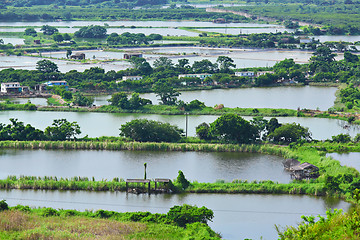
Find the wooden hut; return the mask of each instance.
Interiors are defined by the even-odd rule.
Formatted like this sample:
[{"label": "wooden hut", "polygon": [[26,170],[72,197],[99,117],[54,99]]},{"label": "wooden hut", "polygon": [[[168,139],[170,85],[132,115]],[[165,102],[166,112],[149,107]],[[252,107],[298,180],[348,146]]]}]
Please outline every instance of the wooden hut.
[{"label": "wooden hut", "polygon": [[125,53],[123,57],[125,59],[131,59],[133,57],[137,57],[142,58],[143,55],[140,53]]},{"label": "wooden hut", "polygon": [[75,54],[70,56],[71,60],[72,59],[82,60],[85,59],[85,54],[83,53],[77,53]]},{"label": "wooden hut", "polygon": [[291,172],[292,170],[291,177],[297,180],[305,179],[316,178],[319,176],[319,168],[316,166],[312,164],[306,162],[301,164],[291,167],[290,170]]},{"label": "wooden hut", "polygon": [[157,192],[169,192],[170,190],[169,186],[170,184],[171,179],[170,181],[170,179],[166,179],[156,178],[154,182],[155,182],[155,187],[154,191]]},{"label": "wooden hut", "polygon": [[146,192],[150,193],[150,180],[148,179],[127,179],[126,182],[126,191],[131,193],[135,193],[137,194]]}]

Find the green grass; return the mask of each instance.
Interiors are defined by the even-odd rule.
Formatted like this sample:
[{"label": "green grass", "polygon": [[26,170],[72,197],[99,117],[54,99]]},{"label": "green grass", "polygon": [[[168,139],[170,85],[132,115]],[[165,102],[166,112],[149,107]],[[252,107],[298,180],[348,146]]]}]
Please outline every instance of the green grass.
[{"label": "green grass", "polygon": [[185,228],[178,227],[166,217],[166,214],[152,214],[148,212],[124,213],[109,211],[99,210],[95,212],[89,211],[81,212],[74,210],[58,210],[50,208],[31,208],[19,205],[4,211],[0,211],[0,239],[22,239],[26,240],[35,239],[187,239],[191,236],[192,239],[220,239],[215,232],[210,229],[206,224],[198,223],[194,223],[189,225]]}]

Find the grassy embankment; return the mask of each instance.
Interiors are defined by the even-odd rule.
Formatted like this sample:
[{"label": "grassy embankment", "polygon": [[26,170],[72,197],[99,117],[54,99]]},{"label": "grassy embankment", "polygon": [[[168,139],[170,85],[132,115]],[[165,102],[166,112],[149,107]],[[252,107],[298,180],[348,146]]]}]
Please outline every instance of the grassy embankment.
[{"label": "grassy embankment", "polygon": [[[296,181],[286,184],[282,184],[270,181],[250,182],[246,180],[235,180],[231,182],[218,181],[215,183],[204,183],[192,182],[190,186],[184,191],[196,193],[269,193],[323,195],[334,195],[348,199],[352,198],[349,188],[353,182],[341,182],[339,186],[339,190],[335,192],[326,188],[326,176],[336,176],[351,175],[353,179],[359,178],[359,172],[352,168],[341,166],[339,162],[329,157],[325,157],[322,151],[328,147],[339,150],[344,149],[348,149],[339,144],[325,143],[306,144],[302,146],[295,146],[289,147],[269,144],[261,145],[210,144],[170,143],[151,143],[129,142],[118,141],[112,142],[97,142],[93,141],[87,142],[43,142],[39,141],[27,142],[4,141],[0,143],[0,148],[33,149],[74,149],[121,150],[174,151],[194,151],[217,152],[246,152],[270,154],[277,155],[287,158],[295,158],[302,162],[308,162],[317,166],[320,168],[320,176],[317,180],[304,181]],[[17,178],[12,176],[0,181],[0,188],[5,189],[40,189],[63,190],[115,191],[125,191],[125,181],[116,177],[111,181],[104,180],[98,181],[91,179],[77,177],[70,179],[58,179],[55,177],[25,177]],[[174,183],[175,191],[181,191],[176,180]],[[360,146],[348,144],[350,146],[360,151]]]},{"label": "grassy embankment", "polygon": [[0,239],[101,239],[190,239],[220,239],[218,235],[205,224],[197,222],[190,224],[185,228],[179,227],[164,214],[152,214],[148,212],[123,213],[111,211],[98,210],[94,212],[90,211],[81,212],[74,210],[57,210],[50,208],[31,208],[19,205],[3,211],[0,210]]}]

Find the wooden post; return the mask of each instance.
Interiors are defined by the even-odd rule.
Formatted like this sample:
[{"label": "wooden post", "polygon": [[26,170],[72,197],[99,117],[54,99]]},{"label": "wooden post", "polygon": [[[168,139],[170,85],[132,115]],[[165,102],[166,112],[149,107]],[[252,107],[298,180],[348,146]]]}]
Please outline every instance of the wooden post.
[{"label": "wooden post", "polygon": [[157,182],[155,180],[155,192],[157,188]]},{"label": "wooden post", "polygon": [[128,192],[128,182],[126,182],[126,192]]},{"label": "wooden post", "polygon": [[148,192],[150,195],[150,182],[149,180],[148,187]]}]

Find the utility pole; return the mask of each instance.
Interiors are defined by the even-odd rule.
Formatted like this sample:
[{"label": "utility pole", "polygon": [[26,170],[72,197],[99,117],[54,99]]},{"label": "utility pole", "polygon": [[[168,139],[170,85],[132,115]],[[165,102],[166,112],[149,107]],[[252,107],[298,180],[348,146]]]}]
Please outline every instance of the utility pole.
[{"label": "utility pole", "polygon": [[186,135],[186,139],[188,135],[188,113],[185,113],[186,119],[186,129],[185,127],[186,131],[185,129]]}]

